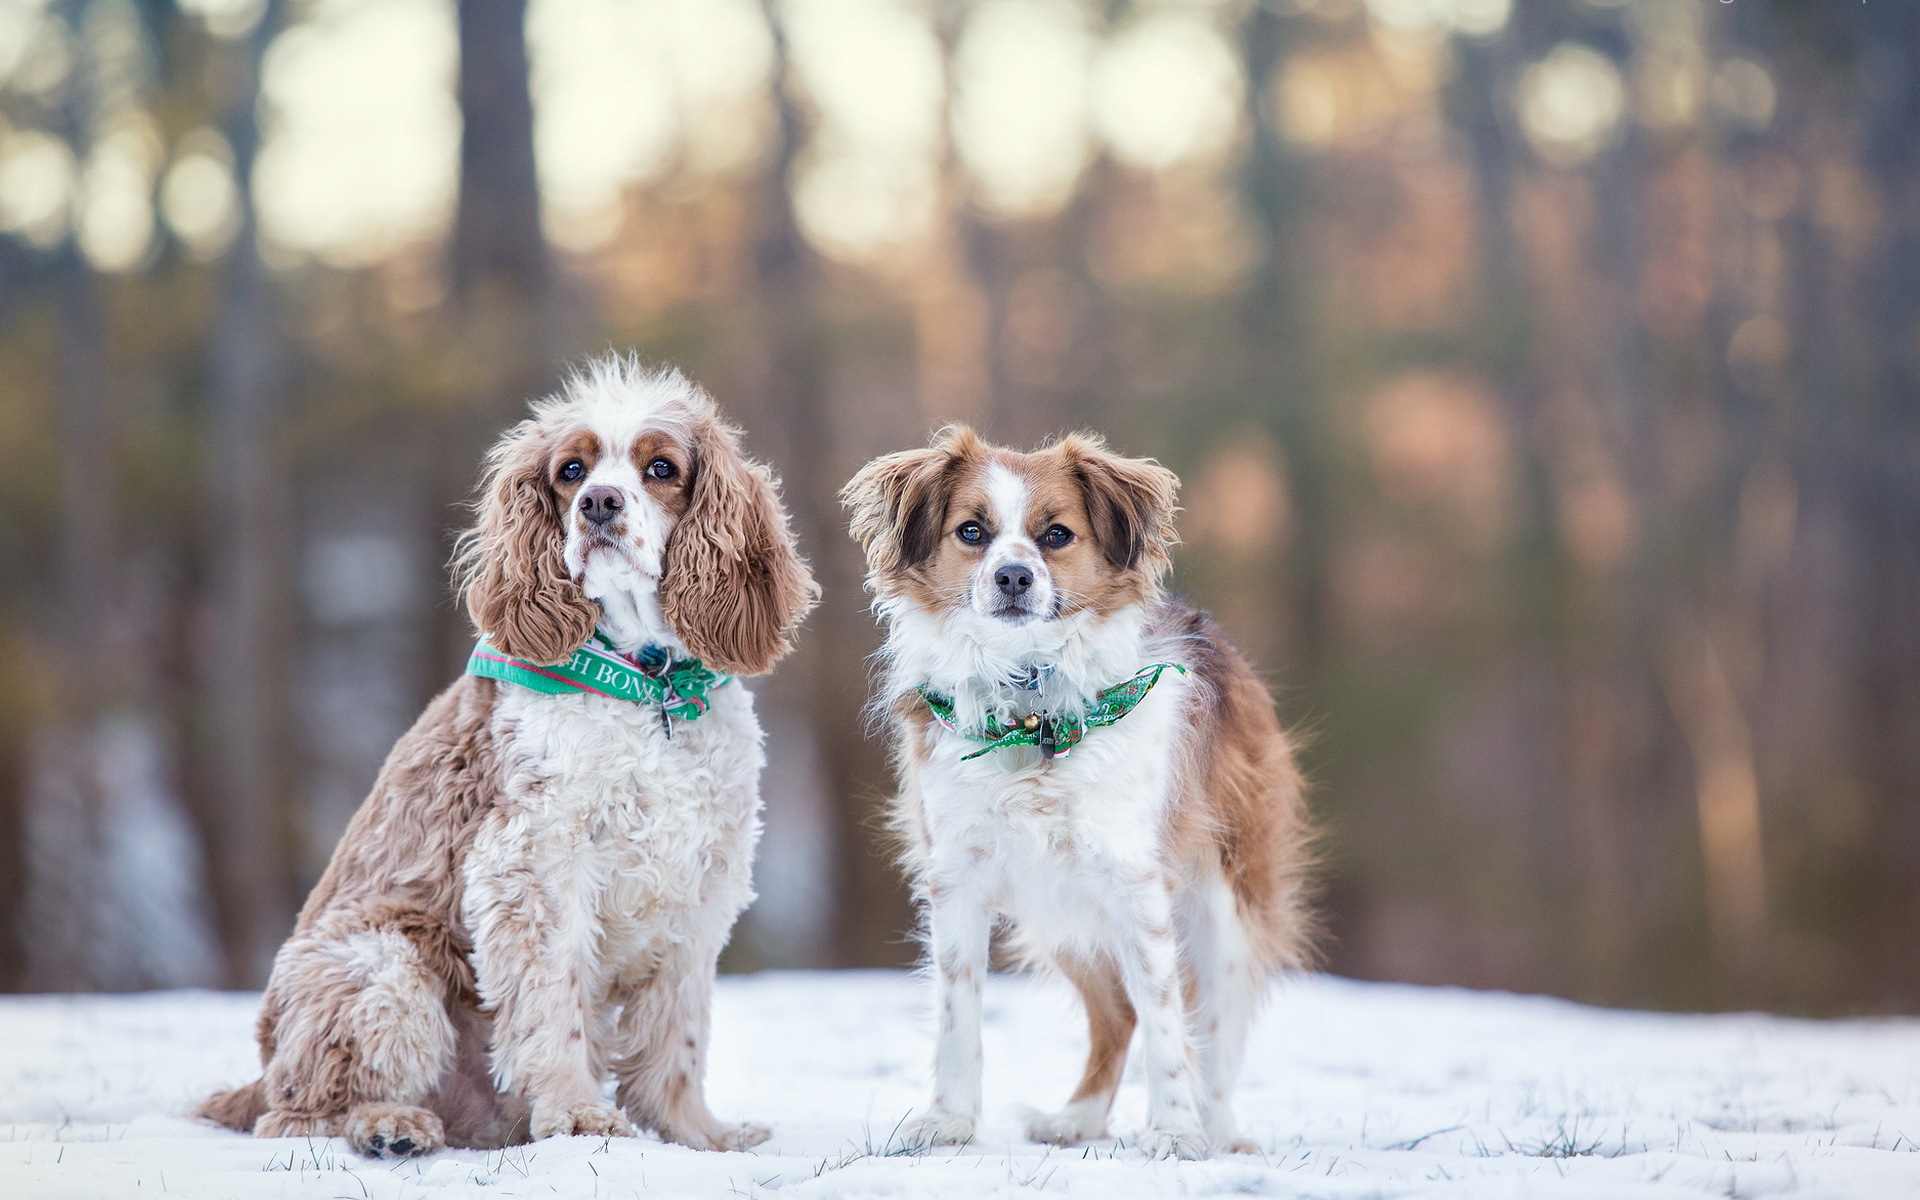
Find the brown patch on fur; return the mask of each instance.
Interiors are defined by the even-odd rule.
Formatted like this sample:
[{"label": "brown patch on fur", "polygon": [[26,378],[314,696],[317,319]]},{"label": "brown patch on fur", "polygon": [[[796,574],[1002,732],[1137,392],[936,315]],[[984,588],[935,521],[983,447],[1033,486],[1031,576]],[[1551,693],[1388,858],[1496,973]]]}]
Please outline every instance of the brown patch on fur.
[{"label": "brown patch on fur", "polygon": [[819,590],[797,552],[770,473],[740,453],[738,429],[716,419],[702,417],[695,424],[689,499],[671,534],[665,552],[660,598],[664,615],[694,655],[729,672],[746,675],[763,674],[791,648],[790,631],[814,603]]},{"label": "brown patch on fur", "polygon": [[[563,513],[571,508],[568,502],[597,464],[604,450],[597,436],[586,428],[576,428],[569,431],[556,432],[546,450],[546,467],[547,477],[560,501],[560,509]],[[560,470],[567,462],[578,459],[585,470],[580,479],[570,481],[561,477]]]},{"label": "brown patch on fur", "polygon": [[[652,498],[662,506],[671,518],[678,519],[684,512],[690,500],[688,481],[693,465],[693,450],[673,435],[664,431],[650,431],[637,436],[631,447],[630,459]],[[673,467],[673,474],[667,479],[655,478],[648,469],[656,459],[664,459]]]},{"label": "brown patch on fur", "polygon": [[564,662],[591,636],[598,618],[598,606],[586,598],[565,565],[563,514],[570,512],[572,488],[556,479],[555,471],[568,459],[596,453],[597,441],[588,433],[557,434],[535,418],[519,422],[490,452],[475,525],[461,537],[455,560],[456,576],[472,621],[503,654],[543,665]]},{"label": "brown patch on fur", "polygon": [[1319,928],[1311,912],[1312,839],[1303,778],[1267,690],[1251,666],[1206,613],[1168,601],[1156,622],[1156,633],[1181,639],[1190,648],[1189,729],[1185,795],[1171,812],[1170,854],[1178,866],[1216,868],[1230,886],[1262,967],[1268,971],[1305,968],[1313,962],[1312,942]]},{"label": "brown patch on fur", "polygon": [[937,431],[928,447],[886,455],[867,464],[840,491],[840,501],[852,511],[851,532],[866,554],[874,579],[903,582],[913,579],[940,546],[945,535],[951,485],[960,473],[985,461],[986,447],[976,433],[965,425],[951,424]]},{"label": "brown patch on fur", "polygon": [[323,927],[330,933],[385,927],[397,929],[419,948],[430,971],[466,996],[472,996],[471,943],[459,923],[462,886],[461,866],[484,814],[497,801],[499,780],[490,722],[499,684],[477,676],[464,676],[434,699],[389,755],[368,798],[351,821],[327,869],[303,907],[294,936]]},{"label": "brown patch on fur", "polygon": [[1080,1081],[1069,1101],[1074,1104],[1093,1097],[1104,1096],[1108,1105],[1119,1085],[1129,1045],[1138,1021],[1127,995],[1118,967],[1107,961],[1091,962],[1071,956],[1060,956],[1055,965],[1079,990],[1087,1013],[1089,1029],[1089,1055]]},{"label": "brown patch on fur", "polygon": [[1058,459],[1079,484],[1095,536],[1110,566],[1121,572],[1141,572],[1156,586],[1170,566],[1170,549],[1178,541],[1173,522],[1179,479],[1152,459],[1131,459],[1111,453],[1097,434],[1076,433],[1031,457]]},{"label": "brown patch on fur", "polygon": [[[916,869],[928,861],[931,850],[918,794],[909,789],[876,812],[875,832],[916,875],[911,881],[916,888],[930,889],[931,881],[919,876]],[[935,722],[925,702],[914,692],[895,697],[886,714],[896,735],[889,748],[897,779],[911,778],[924,766],[927,756],[925,732]]]}]

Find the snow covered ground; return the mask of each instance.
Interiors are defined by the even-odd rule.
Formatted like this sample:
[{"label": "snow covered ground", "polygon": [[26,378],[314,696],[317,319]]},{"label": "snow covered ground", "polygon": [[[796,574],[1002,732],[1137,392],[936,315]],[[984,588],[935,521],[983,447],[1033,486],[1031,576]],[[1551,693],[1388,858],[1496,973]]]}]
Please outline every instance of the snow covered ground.
[{"label": "snow covered ground", "polygon": [[1044,1193],[1103,1198],[1229,1194],[1331,1197],[1477,1197],[1920,1196],[1920,1021],[1813,1023],[1747,1015],[1703,1017],[1598,1011],[1552,1000],[1309,978],[1284,986],[1258,1028],[1238,1104],[1243,1124],[1265,1152],[1195,1163],[1146,1162],[1125,1143],[1144,1118],[1143,1087],[1130,1078],[1112,1124],[1120,1139],[1070,1151],[1027,1145],[1018,1138],[1019,1105],[1057,1106],[1076,1080],[1084,1037],[1075,1003],[1057,986],[1016,977],[991,980],[987,1012],[987,1120],[975,1145],[916,1157],[900,1155],[889,1134],[925,1096],[930,1047],[918,983],[893,973],[769,974],[721,980],[710,1093],[722,1114],[773,1122],[775,1137],[753,1154],[706,1155],[643,1140],[558,1139],[497,1153],[451,1151],[396,1165],[357,1160],[339,1141],[260,1141],[186,1121],[175,1114],[212,1088],[252,1077],[254,997],[200,993],[0,999],[0,1197],[631,1197],[964,1197]]}]

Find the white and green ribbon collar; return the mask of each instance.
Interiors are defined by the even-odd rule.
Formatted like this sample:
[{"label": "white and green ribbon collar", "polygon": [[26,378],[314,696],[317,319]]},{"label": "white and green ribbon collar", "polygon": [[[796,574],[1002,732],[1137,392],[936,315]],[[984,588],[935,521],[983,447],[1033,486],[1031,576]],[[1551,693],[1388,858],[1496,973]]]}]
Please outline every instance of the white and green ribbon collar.
[{"label": "white and green ribbon collar", "polygon": [[484,637],[475,645],[465,673],[509,682],[549,696],[583,693],[659,706],[663,715],[695,721],[709,709],[708,693],[732,681],[732,676],[710,669],[697,659],[675,657],[665,648],[647,644],[630,656],[620,654],[599,631],[561,665],[541,665],[506,656],[493,647]]},{"label": "white and green ribbon collar", "polygon": [[[923,686],[916,689],[937,723],[971,741],[983,743],[980,749],[962,756],[962,761],[978,758],[994,750],[1015,747],[1037,747],[1046,760],[1066,755],[1083,740],[1088,730],[1116,724],[1142,702],[1168,668],[1184,676],[1188,669],[1180,663],[1157,663],[1146,666],[1129,679],[1096,693],[1085,713],[1034,712],[1009,725],[990,720],[978,728],[963,728],[957,721],[954,699]],[[1037,679],[1013,681],[1031,690],[1036,687]]]}]

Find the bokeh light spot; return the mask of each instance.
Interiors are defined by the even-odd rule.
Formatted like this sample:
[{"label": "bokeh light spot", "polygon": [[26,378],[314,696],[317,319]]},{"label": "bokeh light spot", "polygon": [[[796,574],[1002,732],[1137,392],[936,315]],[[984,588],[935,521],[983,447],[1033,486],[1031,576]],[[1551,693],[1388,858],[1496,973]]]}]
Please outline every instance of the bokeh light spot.
[{"label": "bokeh light spot", "polygon": [[1217,156],[1230,145],[1238,128],[1243,84],[1239,63],[1217,29],[1195,15],[1174,11],[1151,13],[1120,32],[1101,51],[1093,80],[1094,122],[1103,139],[1121,160],[1146,169],[1163,169],[1189,159]]},{"label": "bokeh light spot", "polygon": [[1621,121],[1626,95],[1618,70],[1604,55],[1580,43],[1562,42],[1542,60],[1527,68],[1518,84],[1516,99],[1523,129],[1536,150],[1549,161],[1562,166],[1575,166],[1589,159],[1609,142]]}]

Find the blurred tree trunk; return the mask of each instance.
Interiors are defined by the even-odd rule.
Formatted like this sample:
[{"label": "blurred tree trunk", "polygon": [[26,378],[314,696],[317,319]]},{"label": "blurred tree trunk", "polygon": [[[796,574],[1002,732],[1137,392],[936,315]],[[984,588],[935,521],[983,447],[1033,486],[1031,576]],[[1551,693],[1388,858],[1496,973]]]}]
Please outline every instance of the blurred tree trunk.
[{"label": "blurred tree trunk", "polygon": [[1854,660],[1853,758],[1882,811],[1876,844],[1883,884],[1866,952],[1885,963],[1879,986],[1909,999],[1920,993],[1920,962],[1913,953],[1914,931],[1920,920],[1920,810],[1913,798],[1920,795],[1920,476],[1912,460],[1920,439],[1920,9],[1913,5],[1871,4],[1856,10],[1858,56],[1868,119],[1863,164],[1876,184],[1886,216],[1882,245],[1866,257],[1856,311],[1866,316],[1871,361],[1863,372],[1866,395],[1854,399],[1832,452],[1833,477],[1847,495],[1856,603]]},{"label": "blurred tree trunk", "polygon": [[[36,989],[123,989],[217,983],[218,971],[202,901],[202,852],[182,815],[174,754],[155,715],[159,672],[151,636],[152,598],[138,594],[121,544],[126,526],[138,519],[120,504],[121,447],[116,436],[109,328],[102,281],[86,258],[76,212],[47,272],[55,293],[54,438],[59,484],[51,620],[52,707],[30,748],[21,836],[26,883],[20,930],[24,986]],[[136,60],[145,34],[128,11],[72,0],[55,11],[75,55],[54,114],[54,129],[81,163],[88,160],[97,131],[142,102]]]},{"label": "blurred tree trunk", "polygon": [[[104,707],[114,696],[111,654],[116,458],[109,402],[108,347],[98,279],[82,252],[76,228],[60,243],[53,271],[58,326],[54,364],[59,500],[53,627],[57,641],[54,710],[33,745],[25,825],[28,883],[23,931],[26,987],[35,990],[82,990],[97,986],[96,942],[107,883],[100,851],[104,802],[96,763],[95,734]],[[81,163],[85,161],[94,127],[98,80],[81,54],[65,82],[58,112],[59,131]],[[70,0],[58,8],[70,45],[79,45],[89,6],[86,0]]]},{"label": "blurred tree trunk", "polygon": [[229,58],[221,128],[233,152],[239,226],[225,263],[222,293],[212,345],[212,422],[205,528],[212,578],[211,624],[202,676],[211,728],[210,777],[212,800],[205,827],[214,863],[213,880],[232,986],[261,987],[271,967],[272,957],[292,926],[295,898],[290,894],[294,841],[287,672],[290,666],[293,491],[281,438],[290,378],[272,290],[259,255],[251,176],[259,145],[258,110],[262,60],[284,14],[284,0],[273,0],[248,38],[222,50]]},{"label": "blurred tree trunk", "polygon": [[112,435],[107,403],[106,346],[98,283],[72,235],[61,248],[57,270],[59,328],[56,352],[60,524],[55,586],[58,680],[51,719],[40,731],[33,748],[25,825],[28,885],[22,933],[26,986],[32,990],[88,990],[96,986],[93,945],[105,882],[99,850],[104,802],[95,765],[94,731],[109,690],[104,641],[109,632],[113,550],[111,528],[115,500]]},{"label": "blurred tree trunk", "polygon": [[[181,816],[172,757],[153,714],[157,669],[121,555],[120,456],[113,417],[110,342],[101,281],[84,255],[77,218],[52,262],[57,330],[54,365],[59,528],[53,578],[54,690],[51,710],[31,749],[22,836],[27,883],[21,930],[25,986],[37,989],[131,988],[213,982],[214,967],[200,902],[201,856]],[[80,161],[87,161],[96,130],[138,98],[123,55],[130,42],[113,34],[141,35],[125,12],[102,13],[83,0],[72,0],[57,11],[69,44],[78,50],[56,113],[56,129]]]},{"label": "blurred tree trunk", "polygon": [[[1703,514],[1670,488],[1656,437],[1660,412],[1677,406],[1672,384],[1649,377],[1650,339],[1639,306],[1639,286],[1648,260],[1647,207],[1656,149],[1647,133],[1626,119],[1614,145],[1598,153],[1585,169],[1594,217],[1586,257],[1590,285],[1559,335],[1561,365],[1538,361],[1539,374],[1562,393],[1588,398],[1599,451],[1618,468],[1630,535],[1617,567],[1588,571],[1579,601],[1592,613],[1563,648],[1563,668],[1576,678],[1565,737],[1576,750],[1567,798],[1571,820],[1570,853],[1578,895],[1575,939],[1586,984],[1602,1002],[1624,1002],[1611,981],[1627,976],[1634,955],[1645,950],[1647,918],[1633,902],[1633,881],[1670,827],[1657,808],[1642,808],[1641,797],[1661,795],[1662,763],[1685,754],[1694,763],[1693,815],[1705,888],[1700,910],[1718,966],[1709,982],[1724,994],[1752,996],[1763,937],[1755,797],[1726,787],[1729,759],[1746,745],[1729,731],[1741,725],[1730,688],[1716,686],[1712,650],[1700,641],[1701,609],[1713,564],[1686,550]],[[1624,80],[1633,69],[1624,35],[1613,35],[1597,45]],[[1712,707],[1688,712],[1675,721],[1661,716],[1662,692]],[[1556,466],[1563,481],[1577,476],[1577,453],[1563,437]]]},{"label": "blurred tree trunk", "polygon": [[458,98],[463,120],[460,148],[459,197],[451,243],[451,275],[455,294],[471,306],[485,293],[497,289],[514,308],[536,304],[546,291],[551,264],[540,224],[540,203],[533,142],[533,116],[525,35],[526,0],[460,0],[457,11],[460,55]]},{"label": "blurred tree trunk", "polygon": [[921,414],[930,426],[957,420],[980,426],[990,417],[996,391],[994,339],[1004,320],[1004,305],[996,305],[985,286],[984,259],[991,258],[991,231],[970,193],[967,172],[952,135],[956,49],[973,6],[966,0],[940,0],[932,9],[946,82],[939,104],[940,152],[936,230],[908,287],[915,322],[916,378]]},{"label": "blurred tree trunk", "polygon": [[15,710],[0,716],[0,787],[0,911],[9,914],[10,919],[0,921],[0,992],[22,991],[26,978],[24,922],[28,892],[27,829],[28,732],[20,727],[22,714]]},{"label": "blurred tree trunk", "polygon": [[1275,119],[1274,88],[1296,36],[1300,19],[1266,3],[1254,5],[1243,20],[1240,43],[1246,81],[1245,114],[1250,138],[1239,182],[1243,201],[1261,236],[1261,253],[1240,313],[1247,391],[1283,446],[1291,480],[1298,535],[1272,591],[1277,603],[1289,608],[1296,662],[1265,664],[1304,684],[1322,670],[1321,652],[1329,643],[1326,616],[1333,455],[1321,426],[1307,306],[1302,299],[1313,270],[1298,228],[1311,200],[1307,162],[1289,146]]},{"label": "blurred tree trunk", "polygon": [[[783,475],[783,489],[798,535],[826,597],[839,598],[816,609],[792,657],[761,686],[783,711],[805,715],[806,726],[794,732],[814,739],[832,848],[832,910],[824,953],[835,966],[893,965],[901,961],[901,935],[912,919],[890,854],[876,836],[875,815],[888,776],[884,757],[859,716],[867,689],[866,656],[846,649],[874,645],[872,621],[852,598],[860,596],[862,572],[840,518],[836,480],[825,473],[833,418],[826,387],[827,367],[811,320],[818,267],[797,223],[791,192],[792,173],[806,139],[806,120],[798,96],[780,7],[768,0],[762,8],[775,45],[772,92],[776,118],[774,141],[759,182],[753,250],[755,381],[745,399],[748,434],[763,446]],[[794,782],[769,778],[770,798]]]},{"label": "blurred tree trunk", "polygon": [[983,433],[990,438],[1010,445],[1018,437],[1013,430],[1018,413],[1005,350],[1008,339],[1008,292],[1012,283],[1012,262],[1019,258],[1012,244],[1012,232],[993,223],[969,206],[961,219],[959,237],[963,263],[977,286],[982,308],[984,367],[981,373],[986,386]]},{"label": "blurred tree trunk", "polygon": [[[525,24],[527,0],[458,0],[457,16],[460,59],[457,94],[462,116],[458,201],[448,251],[452,322],[450,343],[459,357],[451,365],[460,413],[436,459],[439,469],[428,511],[437,515],[442,548],[451,551],[451,534],[468,521],[459,505],[471,495],[485,451],[505,427],[523,416],[526,403],[557,380],[557,336],[553,324],[553,270],[541,222]],[[457,602],[433,607],[435,662],[428,691],[437,691],[465,660],[472,633],[464,610]]]},{"label": "blurred tree trunk", "polygon": [[[1128,317],[1112,290],[1102,285],[1098,275],[1110,219],[1128,191],[1146,184],[1138,175],[1132,175],[1104,149],[1090,163],[1078,193],[1062,215],[1062,289],[1052,305],[1056,320],[1063,320],[1065,337],[1050,395],[1028,415],[1028,429],[1016,433],[1016,444],[1030,448],[1049,438],[1079,428],[1108,429],[1128,454],[1123,431],[1114,425],[1116,402],[1128,392],[1114,348]],[[1024,309],[1033,306],[1032,297],[1022,297]]]},{"label": "blurred tree trunk", "polygon": [[[1515,187],[1528,153],[1515,128],[1509,93],[1520,67],[1546,37],[1537,15],[1515,10],[1506,26],[1491,37],[1454,39],[1458,66],[1447,95],[1449,119],[1465,134],[1466,157],[1475,185],[1482,318],[1476,364],[1502,400],[1508,425],[1520,439],[1539,435],[1543,394],[1548,387],[1534,358],[1541,331],[1522,267],[1523,250],[1515,226]],[[1536,840],[1535,884],[1572,928],[1551,941],[1568,946],[1552,968],[1579,980],[1585,994],[1608,998],[1628,945],[1620,893],[1626,883],[1607,848],[1609,794],[1603,755],[1590,752],[1598,738],[1567,735],[1580,749],[1563,757],[1571,766],[1528,782],[1542,799],[1551,831]],[[1515,544],[1521,548],[1516,573],[1520,587],[1537,602],[1551,605],[1561,561],[1554,549],[1553,499],[1539,456],[1526,455],[1518,465]],[[1592,712],[1599,689],[1574,686],[1585,667],[1569,662],[1563,645],[1522,643],[1512,649],[1516,659],[1538,658],[1539,665],[1561,673],[1562,722],[1606,730],[1612,723]],[[1542,767],[1558,760],[1542,756]]]}]

